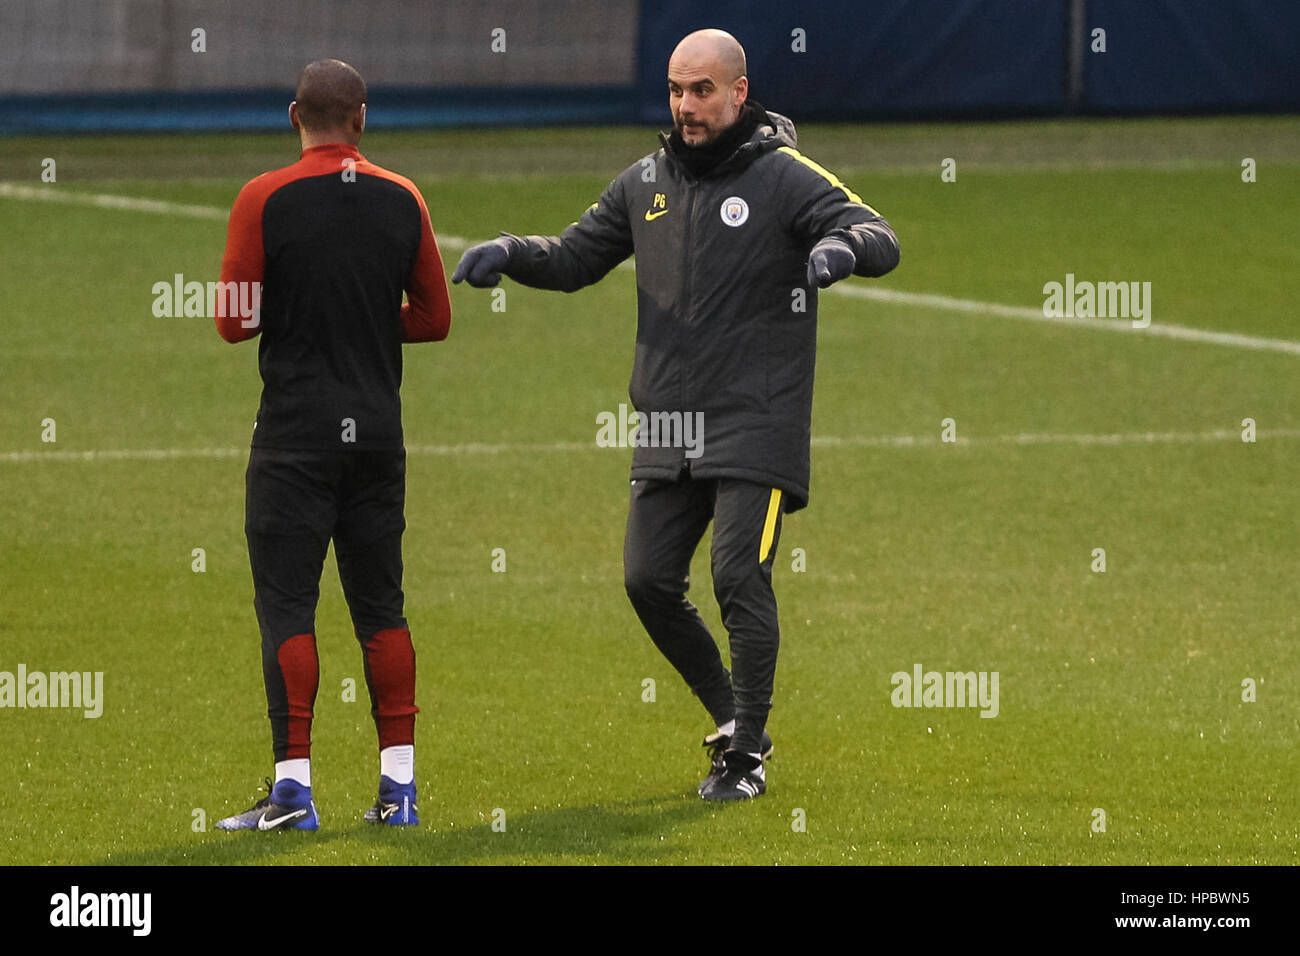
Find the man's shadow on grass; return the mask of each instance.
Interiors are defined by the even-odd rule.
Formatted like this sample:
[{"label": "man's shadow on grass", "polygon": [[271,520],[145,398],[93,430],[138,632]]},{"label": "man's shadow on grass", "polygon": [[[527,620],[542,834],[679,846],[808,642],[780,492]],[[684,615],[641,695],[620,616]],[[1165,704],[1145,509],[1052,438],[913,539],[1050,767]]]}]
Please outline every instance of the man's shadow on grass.
[{"label": "man's shadow on grass", "polygon": [[[672,852],[671,831],[718,811],[718,805],[677,793],[617,803],[511,813],[507,807],[504,831],[494,830],[491,818],[466,826],[453,826],[425,813],[420,826],[412,828],[376,826],[359,820],[326,824],[318,832],[207,832],[170,846],[110,853],[90,864],[99,866],[212,865],[238,866],[271,863],[287,865],[432,865],[524,863],[534,859],[541,863],[559,864],[580,860],[584,863],[656,863]],[[328,861],[301,862],[296,856],[347,839],[365,848],[358,854],[338,847],[344,858]],[[379,853],[377,859],[348,859],[372,848]],[[690,863],[684,843],[680,862]]]}]

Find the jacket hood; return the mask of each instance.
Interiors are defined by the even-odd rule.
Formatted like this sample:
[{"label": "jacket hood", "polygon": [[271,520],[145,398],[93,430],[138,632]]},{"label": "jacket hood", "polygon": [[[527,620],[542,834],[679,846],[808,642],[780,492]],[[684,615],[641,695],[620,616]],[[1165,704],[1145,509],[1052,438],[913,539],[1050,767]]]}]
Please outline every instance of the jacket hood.
[{"label": "jacket hood", "polygon": [[781,114],[770,111],[766,111],[768,123],[761,123],[750,142],[754,142],[762,138],[768,138],[780,141],[774,144],[778,147],[783,146],[797,147],[797,136],[794,124],[789,118]]},{"label": "jacket hood", "polygon": [[713,173],[734,171],[746,167],[762,154],[785,146],[796,147],[797,137],[793,121],[781,114],[764,110],[764,115],[751,137],[715,169]]}]

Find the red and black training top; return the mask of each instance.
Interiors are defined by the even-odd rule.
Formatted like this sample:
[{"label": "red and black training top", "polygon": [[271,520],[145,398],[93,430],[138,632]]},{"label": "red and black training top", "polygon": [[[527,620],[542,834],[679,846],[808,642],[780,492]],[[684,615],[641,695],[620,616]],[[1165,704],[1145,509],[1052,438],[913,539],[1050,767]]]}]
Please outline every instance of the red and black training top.
[{"label": "red and black training top", "polygon": [[[448,335],[451,313],[445,274],[424,199],[412,181],[368,162],[353,145],[333,143],[304,150],[298,163],[254,178],[239,192],[230,217],[220,282],[261,283],[260,317],[246,318],[221,295],[217,296],[216,325],[223,339],[233,343],[260,335],[259,364],[264,387],[252,444],[256,447],[290,449],[400,448],[403,442],[399,391],[402,373],[401,342],[441,341]],[[351,419],[351,443],[345,443],[346,419]]]}]

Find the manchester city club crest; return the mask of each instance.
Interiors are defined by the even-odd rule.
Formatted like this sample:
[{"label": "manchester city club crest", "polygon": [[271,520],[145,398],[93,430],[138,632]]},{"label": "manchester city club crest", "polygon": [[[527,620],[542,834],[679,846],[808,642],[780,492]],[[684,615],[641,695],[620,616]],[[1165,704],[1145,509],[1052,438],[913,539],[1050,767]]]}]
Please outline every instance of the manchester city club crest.
[{"label": "manchester city club crest", "polygon": [[724,200],[720,208],[720,213],[723,223],[732,227],[739,227],[747,221],[749,214],[749,208],[744,198],[733,196]]}]

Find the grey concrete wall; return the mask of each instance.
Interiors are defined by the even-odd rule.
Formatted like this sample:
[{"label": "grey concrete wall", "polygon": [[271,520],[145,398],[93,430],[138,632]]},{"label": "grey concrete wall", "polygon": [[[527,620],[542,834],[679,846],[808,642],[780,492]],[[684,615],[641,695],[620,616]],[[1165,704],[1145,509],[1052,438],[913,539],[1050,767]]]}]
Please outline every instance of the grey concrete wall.
[{"label": "grey concrete wall", "polygon": [[[331,55],[355,64],[370,85],[453,86],[592,86],[634,83],[638,0],[267,0],[0,0],[0,94],[236,89],[292,86],[300,67],[314,59]],[[206,52],[192,51],[192,30],[205,30]],[[493,30],[505,30],[505,52],[492,52]]]}]

